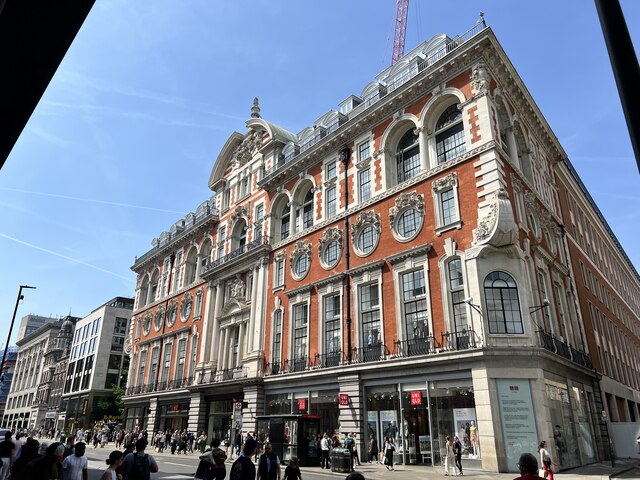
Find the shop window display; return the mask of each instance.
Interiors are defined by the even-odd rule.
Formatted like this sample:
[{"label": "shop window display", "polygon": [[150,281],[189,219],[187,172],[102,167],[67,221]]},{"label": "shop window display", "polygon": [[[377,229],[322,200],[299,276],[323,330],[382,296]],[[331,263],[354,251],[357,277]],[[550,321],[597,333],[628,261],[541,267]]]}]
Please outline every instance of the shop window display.
[{"label": "shop window display", "polygon": [[453,438],[456,434],[461,441],[463,450],[462,455],[463,459],[471,460],[480,459],[481,455],[479,444],[479,434],[475,409],[475,400],[472,386],[466,387],[462,386],[458,387],[441,388],[435,383],[429,391],[430,401],[429,405],[431,417],[431,439],[433,456],[432,460],[434,465],[444,465],[446,436]]},{"label": "shop window display", "polygon": [[[399,399],[399,395],[397,389],[393,386],[387,386],[385,387],[373,387],[367,389],[367,428],[365,437],[366,445],[366,451],[368,451],[371,443],[371,438],[375,438],[379,447],[385,444],[385,438],[392,437],[396,448],[396,454],[400,456],[403,452],[403,442],[401,430],[398,425]],[[393,463],[399,463],[395,459]]]},{"label": "shop window display", "polygon": [[574,408],[579,408],[579,405],[572,405],[572,400],[569,395],[569,391],[566,384],[546,380],[546,391],[550,418],[553,426],[553,444],[549,438],[547,444],[555,447],[558,466],[561,469],[570,468],[580,466],[580,453],[575,430],[575,425],[573,421],[573,412]]}]

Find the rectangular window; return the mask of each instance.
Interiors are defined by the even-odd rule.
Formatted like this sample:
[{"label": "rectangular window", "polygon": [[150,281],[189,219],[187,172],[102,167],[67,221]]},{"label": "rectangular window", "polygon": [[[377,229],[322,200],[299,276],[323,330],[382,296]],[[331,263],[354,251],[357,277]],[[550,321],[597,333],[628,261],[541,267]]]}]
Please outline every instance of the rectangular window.
[{"label": "rectangular window", "polygon": [[454,193],[453,189],[448,189],[440,193],[440,205],[442,220],[442,225],[445,226],[454,223],[457,219],[455,204]]},{"label": "rectangular window", "polygon": [[358,161],[361,161],[366,159],[370,157],[370,143],[371,142],[367,141],[358,145]]},{"label": "rectangular window", "polygon": [[407,339],[425,338],[429,336],[428,314],[425,283],[424,270],[421,269],[402,275],[402,296],[404,317]]},{"label": "rectangular window", "polygon": [[334,160],[327,163],[325,169],[325,177],[326,175],[325,181],[335,178],[337,175],[337,162]]},{"label": "rectangular window", "polygon": [[222,197],[222,209],[223,211],[228,209],[230,205],[230,190],[226,188],[223,192]]},{"label": "rectangular window", "polygon": [[157,377],[159,357],[159,347],[154,347],[151,352],[151,357],[149,375],[149,379],[148,384],[155,384]]},{"label": "rectangular window", "polygon": [[180,286],[180,276],[182,263],[182,259],[183,257],[182,252],[178,252],[175,262],[174,275],[173,290],[174,292],[178,290]]},{"label": "rectangular window", "polygon": [[127,331],[128,318],[116,317],[115,321],[113,334],[116,335],[126,335]]},{"label": "rectangular window", "polygon": [[138,372],[138,377],[137,379],[136,386],[142,386],[144,383],[144,378],[145,370],[147,355],[147,350],[142,350],[139,362]]},{"label": "rectangular window", "polygon": [[451,261],[448,266],[449,288],[451,299],[453,318],[453,324],[455,333],[467,331],[471,328],[468,325],[466,305],[464,294],[464,281],[461,261],[459,258]]},{"label": "rectangular window", "polygon": [[197,361],[197,356],[198,336],[196,335],[192,337],[191,353],[191,357],[192,359],[189,365],[189,378],[193,379],[194,378],[195,368]]},{"label": "rectangular window", "polygon": [[242,180],[242,185],[241,194],[243,198],[249,194],[249,184],[250,176],[246,177]]},{"label": "rectangular window", "polygon": [[125,337],[113,337],[112,342],[111,351],[116,352],[122,352],[123,350],[124,345]]},{"label": "rectangular window", "polygon": [[172,344],[166,344],[165,347],[163,362],[161,376],[160,381],[165,383],[168,379],[169,371],[171,363],[172,351]]},{"label": "rectangular window", "polygon": [[[538,272],[538,283],[540,298],[540,306],[545,305],[549,300],[545,278],[542,272]],[[554,330],[551,319],[550,308],[546,307],[547,308],[541,308],[540,310],[543,320],[543,328],[548,332],[554,333]]]},{"label": "rectangular window", "polygon": [[198,292],[196,295],[195,301],[194,312],[194,317],[198,317],[201,315],[202,311],[202,302],[203,296],[202,292]]},{"label": "rectangular window", "polygon": [[256,206],[255,219],[255,221],[259,221],[263,219],[264,215],[264,204],[260,204]]},{"label": "rectangular window", "polygon": [[284,264],[285,260],[284,259],[280,259],[275,262],[274,270],[275,268],[274,277],[274,287],[278,287],[284,285]]},{"label": "rectangular window", "polygon": [[82,339],[84,340],[88,338],[90,326],[90,324],[86,324],[83,329]]},{"label": "rectangular window", "polygon": [[341,297],[339,293],[324,296],[324,320],[325,354],[338,354],[341,350],[341,314]]},{"label": "rectangular window", "polygon": [[359,202],[367,201],[371,196],[371,173],[370,168],[366,168],[358,173]]},{"label": "rectangular window", "polygon": [[330,218],[336,215],[336,186],[326,189],[326,218]]},{"label": "rectangular window", "polygon": [[183,338],[178,341],[177,360],[177,365],[175,375],[175,380],[181,380],[184,375],[185,364],[186,358],[186,353],[187,339]]},{"label": "rectangular window", "polygon": [[297,361],[306,359],[307,353],[307,339],[308,317],[308,309],[307,304],[299,304],[294,306],[293,313],[293,320],[294,342],[293,346],[294,354],[294,359]]},{"label": "rectangular window", "polygon": [[99,330],[100,322],[101,318],[97,318],[93,321],[91,333],[92,336],[97,334]]},{"label": "rectangular window", "polygon": [[283,314],[282,310],[278,310],[274,312],[273,331],[273,337],[272,356],[271,360],[273,365],[279,365],[281,361],[282,343],[282,318]]},{"label": "rectangular window", "polygon": [[366,347],[372,347],[381,343],[380,320],[380,308],[377,282],[371,284],[363,285],[359,287],[360,320],[362,327],[362,344]]}]

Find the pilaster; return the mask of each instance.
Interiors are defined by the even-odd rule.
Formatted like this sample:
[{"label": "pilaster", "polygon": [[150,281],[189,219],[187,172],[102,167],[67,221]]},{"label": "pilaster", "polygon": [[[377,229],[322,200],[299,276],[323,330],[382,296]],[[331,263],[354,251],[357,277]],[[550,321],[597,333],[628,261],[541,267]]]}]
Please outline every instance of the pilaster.
[{"label": "pilaster", "polygon": [[197,436],[197,432],[200,432],[206,429],[206,403],[204,400],[203,395],[199,392],[192,392],[190,395],[190,401],[188,425],[188,429]]},{"label": "pilaster", "polygon": [[357,373],[338,377],[338,381],[340,388],[340,393],[349,395],[349,406],[339,406],[340,411],[339,418],[339,426],[341,433],[356,432],[360,438],[363,438],[363,414],[364,398],[362,394],[361,384],[359,375]]}]

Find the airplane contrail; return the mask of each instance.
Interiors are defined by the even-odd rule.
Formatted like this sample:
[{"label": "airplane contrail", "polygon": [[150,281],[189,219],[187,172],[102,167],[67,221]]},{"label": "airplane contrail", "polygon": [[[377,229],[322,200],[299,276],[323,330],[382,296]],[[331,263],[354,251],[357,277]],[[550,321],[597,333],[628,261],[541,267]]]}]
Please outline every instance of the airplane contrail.
[{"label": "airplane contrail", "polygon": [[0,237],[7,239],[22,245],[27,246],[36,250],[44,252],[54,256],[68,260],[78,264],[83,265],[96,270],[128,281],[133,283],[133,279],[119,274],[90,263],[44,248],[2,233],[0,233]]},{"label": "airplane contrail", "polygon": [[66,195],[45,192],[41,192],[19,189],[4,187],[0,187],[0,190],[31,194],[36,195],[72,200],[115,206],[162,212],[183,215],[183,212],[167,209],[137,205],[94,199],[70,196]]}]

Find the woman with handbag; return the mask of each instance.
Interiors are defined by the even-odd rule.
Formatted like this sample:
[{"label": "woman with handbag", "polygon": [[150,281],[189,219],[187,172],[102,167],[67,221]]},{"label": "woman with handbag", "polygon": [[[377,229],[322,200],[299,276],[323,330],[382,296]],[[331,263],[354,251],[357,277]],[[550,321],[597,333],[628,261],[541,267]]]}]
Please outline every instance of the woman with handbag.
[{"label": "woman with handbag", "polygon": [[549,453],[546,449],[546,441],[541,441],[539,446],[540,450],[539,450],[542,467],[544,471],[544,479],[548,478],[550,480],[554,480],[554,474],[551,466],[552,464],[557,466],[556,462],[552,462],[551,457]]},{"label": "woman with handbag", "polygon": [[388,437],[384,445],[384,453],[385,451],[384,461],[385,465],[388,470],[394,471],[393,462],[393,457],[395,450],[394,442],[392,437]]}]

